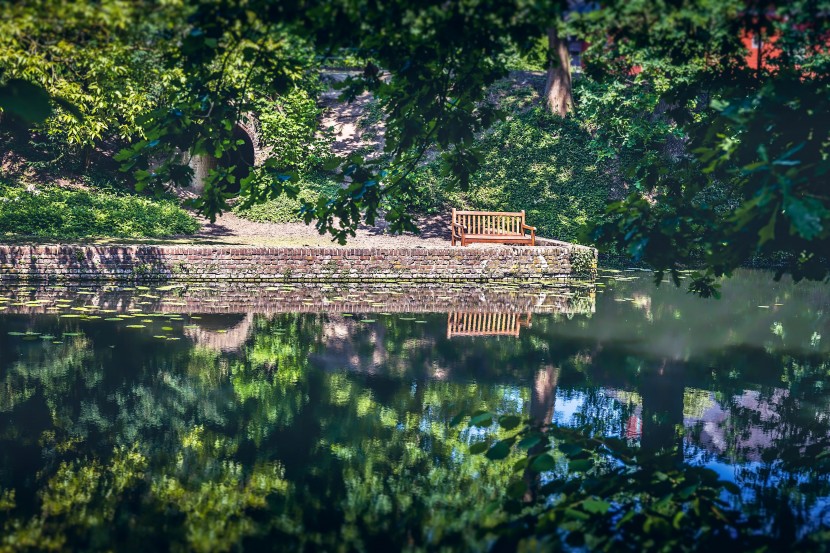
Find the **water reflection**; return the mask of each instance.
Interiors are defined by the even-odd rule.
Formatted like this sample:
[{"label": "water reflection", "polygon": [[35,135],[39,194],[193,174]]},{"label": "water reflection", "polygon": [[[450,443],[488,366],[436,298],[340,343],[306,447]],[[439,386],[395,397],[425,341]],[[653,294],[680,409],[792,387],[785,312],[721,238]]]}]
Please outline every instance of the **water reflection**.
[{"label": "water reflection", "polygon": [[523,314],[506,312],[507,313],[479,312],[452,312],[448,314],[447,333],[448,338],[464,336],[511,336],[518,337],[522,327],[527,327],[531,325],[532,313]]},{"label": "water reflection", "polygon": [[[722,302],[699,300],[673,288],[654,289],[649,276],[622,272],[598,283],[596,288],[464,288],[258,287],[243,291],[182,288],[134,290],[21,288],[0,291],[0,456],[0,545],[27,539],[32,548],[125,549],[229,549],[240,543],[248,547],[379,549],[482,546],[470,523],[496,516],[486,506],[500,496],[511,477],[510,463],[496,464],[468,454],[468,444],[497,429],[454,429],[448,423],[461,410],[483,409],[548,422],[590,426],[597,433],[625,437],[651,451],[671,451],[688,462],[709,465],[740,485],[751,511],[769,519],[771,532],[794,536],[828,523],[828,478],[815,459],[830,446],[830,396],[827,392],[830,295],[824,286],[772,283],[770,275],[746,272],[726,285]],[[511,335],[456,338],[452,326],[469,312],[512,313],[522,328]],[[483,332],[489,325],[468,322],[458,328]]]}]

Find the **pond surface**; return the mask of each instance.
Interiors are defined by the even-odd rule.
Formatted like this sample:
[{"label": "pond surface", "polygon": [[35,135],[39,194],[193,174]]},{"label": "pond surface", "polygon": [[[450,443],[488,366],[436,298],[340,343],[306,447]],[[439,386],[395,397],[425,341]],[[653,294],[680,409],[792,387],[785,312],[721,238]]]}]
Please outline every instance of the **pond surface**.
[{"label": "pond surface", "polygon": [[650,451],[676,447],[687,463],[709,466],[741,488],[746,511],[764,517],[772,534],[795,537],[830,524],[830,481],[803,452],[821,450],[830,438],[830,286],[773,282],[770,273],[745,271],[724,285],[722,300],[699,300],[668,284],[656,289],[648,272],[604,272],[598,283],[537,289],[515,284],[492,287],[340,287],[266,286],[245,289],[175,286],[124,288],[9,287],[0,290],[0,547],[99,550],[385,550],[483,547],[471,524],[491,516],[488,506],[501,497],[511,477],[510,462],[495,463],[469,453],[469,446],[495,430],[449,426],[456,413],[477,409],[576,426],[589,425],[594,432],[621,437]]}]

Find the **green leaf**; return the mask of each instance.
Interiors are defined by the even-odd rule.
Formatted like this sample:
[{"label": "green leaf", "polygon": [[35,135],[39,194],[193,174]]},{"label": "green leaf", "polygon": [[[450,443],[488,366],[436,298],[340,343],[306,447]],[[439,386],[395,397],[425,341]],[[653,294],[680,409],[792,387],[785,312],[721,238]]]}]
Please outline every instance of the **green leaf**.
[{"label": "green leaf", "polygon": [[478,414],[474,414],[470,421],[470,426],[485,427],[491,426],[493,422],[492,415],[488,412],[479,412]]},{"label": "green leaf", "polygon": [[550,471],[556,468],[556,463],[554,459],[550,454],[544,453],[535,458],[532,462],[530,466],[531,470],[538,472]]},{"label": "green leaf", "polygon": [[541,435],[537,434],[531,434],[519,441],[518,445],[519,449],[528,450],[532,448],[540,443],[542,439]]},{"label": "green leaf", "polygon": [[758,232],[758,238],[760,238],[758,245],[762,246],[766,243],[775,238],[775,223],[778,218],[778,209],[772,212],[772,217],[769,218],[769,222],[761,228]]},{"label": "green leaf", "polygon": [[785,212],[790,220],[793,227],[801,237],[807,240],[811,240],[823,232],[822,218],[827,216],[827,212],[820,202],[811,199],[799,200],[791,196],[787,196],[785,202]]},{"label": "green leaf", "polygon": [[620,528],[627,523],[633,519],[637,514],[637,512],[633,510],[629,510],[616,524],[616,528]]},{"label": "green leaf", "polygon": [[559,443],[558,448],[561,452],[570,457],[577,455],[583,452],[585,450],[577,444],[565,442],[561,442],[563,443]]},{"label": "green leaf", "polygon": [[576,509],[569,508],[565,510],[565,515],[569,518],[583,521],[588,519],[591,517],[586,513]]},{"label": "green leaf", "polygon": [[22,119],[30,124],[38,124],[46,120],[52,113],[49,94],[42,87],[20,79],[12,79],[0,86],[0,108]]},{"label": "green leaf", "polygon": [[603,514],[607,513],[611,506],[611,504],[603,500],[592,498],[590,498],[583,501],[582,506],[584,510],[590,513],[597,514]]},{"label": "green leaf", "polygon": [[681,489],[677,492],[677,496],[682,500],[684,500],[691,496],[697,489],[699,487],[699,483],[695,483]]},{"label": "green leaf", "polygon": [[513,415],[504,415],[499,418],[498,422],[501,427],[507,430],[511,430],[517,427],[521,422],[521,418],[517,416]]},{"label": "green leaf", "polygon": [[734,483],[729,481],[722,481],[722,485],[725,490],[733,494],[738,495],[741,493],[740,487]]},{"label": "green leaf", "polygon": [[493,460],[498,460],[506,458],[509,455],[512,443],[512,440],[502,440],[493,445],[487,452],[486,455],[487,458]]},{"label": "green leaf", "polygon": [[514,499],[520,499],[524,496],[527,491],[527,486],[524,480],[516,479],[511,482],[508,486],[506,492],[508,497]]},{"label": "green leaf", "polygon": [[569,461],[568,468],[569,472],[585,472],[589,470],[593,467],[594,463],[593,459],[578,459]]}]

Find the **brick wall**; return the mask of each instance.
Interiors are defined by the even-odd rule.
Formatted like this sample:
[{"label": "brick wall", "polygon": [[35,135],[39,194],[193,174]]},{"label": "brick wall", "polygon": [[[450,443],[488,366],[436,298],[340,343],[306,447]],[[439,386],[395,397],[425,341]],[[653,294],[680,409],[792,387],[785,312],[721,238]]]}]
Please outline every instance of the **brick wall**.
[{"label": "brick wall", "polygon": [[0,280],[109,280],[116,281],[151,280],[316,281],[362,281],[404,280],[421,281],[509,279],[547,279],[569,276],[591,277],[596,274],[596,249],[558,242],[552,245],[532,247],[506,247],[350,248],[346,247],[316,248],[309,247],[175,246],[0,246]]}]

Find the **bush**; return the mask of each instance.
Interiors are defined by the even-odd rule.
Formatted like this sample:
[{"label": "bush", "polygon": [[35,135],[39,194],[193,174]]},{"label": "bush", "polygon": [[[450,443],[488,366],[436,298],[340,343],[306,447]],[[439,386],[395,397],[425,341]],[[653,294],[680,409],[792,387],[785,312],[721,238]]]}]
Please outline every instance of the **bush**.
[{"label": "bush", "polygon": [[320,195],[332,195],[339,187],[338,183],[322,175],[301,176],[297,184],[300,190],[296,199],[291,199],[284,195],[277,198],[247,207],[235,206],[232,211],[243,218],[257,222],[285,223],[302,221],[302,217],[298,216],[302,201],[315,202]]},{"label": "bush", "polygon": [[155,238],[196,232],[200,226],[197,220],[177,205],[174,201],[143,198],[130,195],[118,195],[107,192],[47,187],[32,191],[0,183],[0,235],[27,236],[58,239],[100,237],[134,238],[151,237]]},{"label": "bush", "polygon": [[452,208],[503,211],[526,211],[528,224],[538,227],[539,234],[545,237],[577,242],[583,224],[602,218],[611,185],[611,179],[597,162],[589,133],[573,118],[563,119],[554,117],[539,107],[516,114],[510,119],[500,123],[478,142],[483,152],[483,165],[476,174],[468,191],[443,191],[437,163],[428,166],[415,177],[421,190],[425,191],[420,201],[427,212]]}]

